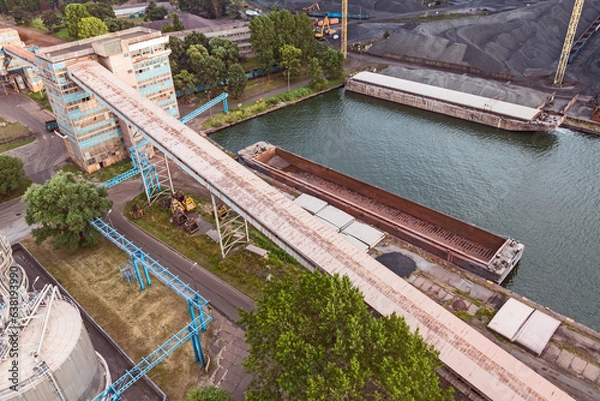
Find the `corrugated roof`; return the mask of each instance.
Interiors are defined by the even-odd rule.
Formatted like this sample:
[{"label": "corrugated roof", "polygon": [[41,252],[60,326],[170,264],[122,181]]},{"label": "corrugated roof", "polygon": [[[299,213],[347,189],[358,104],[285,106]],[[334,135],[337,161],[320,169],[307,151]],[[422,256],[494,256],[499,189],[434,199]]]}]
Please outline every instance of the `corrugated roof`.
[{"label": "corrugated roof", "polygon": [[525,121],[529,121],[533,119],[540,113],[539,109],[528,107],[458,91],[443,88],[426,84],[369,72],[360,72],[352,77],[353,80],[359,81],[413,94],[436,99],[446,102],[460,105],[466,107],[476,109]]},{"label": "corrugated roof", "polygon": [[320,211],[327,206],[327,202],[310,195],[302,193],[299,197],[294,200],[294,202],[312,214],[316,214]]},{"label": "corrugated roof", "polygon": [[385,238],[385,234],[379,230],[369,225],[362,223],[358,221],[353,221],[350,225],[343,229],[342,233],[353,237],[368,245],[370,249],[371,248],[378,244],[382,240]]},{"label": "corrugated roof", "polygon": [[534,311],[534,309],[513,298],[509,298],[508,300],[495,315],[488,325],[488,328],[513,341],[519,331]]},{"label": "corrugated roof", "polygon": [[534,352],[538,355],[542,353],[553,334],[560,325],[560,321],[540,311],[536,310],[525,323],[517,335],[514,341],[520,344]]}]

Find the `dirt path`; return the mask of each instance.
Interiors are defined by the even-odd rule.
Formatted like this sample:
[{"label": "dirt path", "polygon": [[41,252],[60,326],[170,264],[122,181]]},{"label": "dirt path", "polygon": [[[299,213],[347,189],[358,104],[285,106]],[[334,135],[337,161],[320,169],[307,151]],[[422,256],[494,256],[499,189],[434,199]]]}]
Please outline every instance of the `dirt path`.
[{"label": "dirt path", "polygon": [[63,40],[58,38],[36,30],[15,25],[10,21],[2,21],[0,24],[0,28],[10,28],[14,29],[18,31],[21,39],[26,45],[36,45],[40,47],[45,47],[52,46],[58,44],[64,43]]}]

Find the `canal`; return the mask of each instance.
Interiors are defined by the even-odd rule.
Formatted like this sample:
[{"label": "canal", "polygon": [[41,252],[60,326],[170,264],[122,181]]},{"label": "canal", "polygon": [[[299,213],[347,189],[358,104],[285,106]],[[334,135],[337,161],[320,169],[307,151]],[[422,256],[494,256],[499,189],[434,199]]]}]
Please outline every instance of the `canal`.
[{"label": "canal", "polygon": [[600,330],[600,191],[600,138],[562,129],[547,133],[510,133],[354,94],[340,89],[213,134],[211,138],[233,152],[259,141],[265,140],[292,152],[397,194],[496,233],[514,238],[525,244],[523,259],[504,284],[507,288],[595,329]]}]

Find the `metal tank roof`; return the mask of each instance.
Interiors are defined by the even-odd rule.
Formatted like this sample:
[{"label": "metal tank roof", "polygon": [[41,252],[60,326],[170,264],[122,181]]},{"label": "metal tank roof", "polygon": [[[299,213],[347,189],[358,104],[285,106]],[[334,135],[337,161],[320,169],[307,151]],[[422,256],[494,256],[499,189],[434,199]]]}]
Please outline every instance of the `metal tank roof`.
[{"label": "metal tank roof", "polygon": [[528,121],[532,120],[540,113],[539,109],[524,106],[471,94],[407,80],[369,72],[360,72],[352,77],[353,80],[360,81],[368,84],[372,84],[404,92],[435,99],[446,102],[460,105],[466,107],[481,110],[496,114],[514,118],[519,120]]}]

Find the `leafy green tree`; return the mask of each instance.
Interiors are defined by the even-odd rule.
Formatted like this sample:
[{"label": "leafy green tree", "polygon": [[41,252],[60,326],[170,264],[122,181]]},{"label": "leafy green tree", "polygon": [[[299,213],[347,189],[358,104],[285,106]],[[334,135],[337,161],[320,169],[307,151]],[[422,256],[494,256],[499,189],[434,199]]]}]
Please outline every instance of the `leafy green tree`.
[{"label": "leafy green tree", "polygon": [[125,19],[113,18],[108,18],[102,21],[107,25],[107,27],[109,32],[115,32],[134,27],[135,25],[134,23],[130,21]]},{"label": "leafy green tree", "polygon": [[166,8],[162,6],[156,6],[155,2],[151,1],[145,10],[145,19],[150,21],[161,20],[165,18],[167,16],[168,12]]},{"label": "leafy green tree", "polygon": [[172,22],[174,30],[175,31],[181,31],[185,30],[185,28],[179,17],[177,13],[173,13],[172,16]]},{"label": "leafy green tree", "polygon": [[69,173],[59,173],[42,185],[33,184],[25,193],[23,200],[27,207],[25,217],[25,221],[30,225],[37,225],[31,230],[37,245],[52,236],[54,249],[66,249],[73,250],[79,247],[90,247],[96,243],[96,237],[92,235],[93,231],[89,221],[93,217],[105,215],[112,205],[112,201],[108,197],[108,193],[105,187],[96,187],[88,181],[83,179],[76,179],[74,175]]},{"label": "leafy green tree", "polygon": [[309,63],[308,68],[308,72],[312,79],[309,84],[311,88],[315,90],[319,90],[323,89],[327,83],[326,79],[322,77],[323,71],[319,63],[317,58],[312,58]]},{"label": "leafy green tree", "polygon": [[32,16],[30,12],[23,7],[21,6],[15,6],[10,11],[14,21],[17,25],[29,25],[32,21]]},{"label": "leafy green tree", "polygon": [[318,43],[314,36],[312,21],[306,14],[294,14],[297,41],[294,45],[300,49],[305,60],[309,60],[316,55],[316,44]]},{"label": "leafy green tree", "polygon": [[192,98],[193,92],[198,85],[196,75],[186,70],[181,70],[178,74],[173,77],[174,82],[174,86],[176,90],[182,92],[183,96],[183,100],[187,102]]},{"label": "leafy green tree", "polygon": [[250,22],[249,27],[251,34],[250,40],[254,54],[257,54],[257,58],[260,70],[264,72],[267,72],[271,70],[272,65],[276,63],[275,54],[275,48],[276,40],[274,24],[270,17],[262,15],[254,18]]},{"label": "leafy green tree", "polygon": [[222,60],[225,64],[227,68],[239,61],[239,49],[236,43],[224,38],[215,37],[210,39],[209,44],[211,49],[210,54]]},{"label": "leafy green tree", "polygon": [[212,386],[209,387],[195,388],[189,391],[186,396],[187,401],[234,401],[233,397],[229,394],[226,390]]},{"label": "leafy green tree", "polygon": [[190,46],[186,52],[187,57],[189,61],[188,63],[191,70],[197,74],[200,73],[203,66],[203,62],[205,58],[209,57],[209,53],[207,49],[202,45],[198,44],[199,45],[194,45]]},{"label": "leafy green tree", "polygon": [[41,16],[42,21],[45,27],[51,32],[56,32],[56,27],[61,24],[62,20],[61,19],[55,12],[51,11],[45,11]]},{"label": "leafy green tree", "polygon": [[173,25],[172,24],[167,22],[160,28],[161,32],[166,33],[172,32],[175,30]]},{"label": "leafy green tree", "polygon": [[20,187],[25,182],[25,172],[23,166],[23,162],[18,158],[6,155],[0,155],[0,197],[5,197],[10,195]]},{"label": "leafy green tree", "polygon": [[280,51],[282,59],[280,65],[284,70],[284,74],[287,78],[288,88],[288,92],[290,89],[290,77],[294,76],[298,76],[301,70],[302,63],[301,62],[302,53],[300,49],[297,48],[292,45],[284,45]]},{"label": "leafy green tree", "polygon": [[195,31],[192,31],[191,33],[187,35],[184,39],[184,45],[187,50],[190,46],[197,44],[204,46],[210,53],[210,49],[209,40],[203,33]]},{"label": "leafy green tree", "polygon": [[281,61],[281,49],[286,45],[291,45],[295,46],[297,42],[297,35],[294,18],[290,11],[283,9],[285,10],[276,11],[272,10],[269,15],[269,17],[273,22],[273,27],[275,32],[274,49],[274,55],[277,63]]},{"label": "leafy green tree", "polygon": [[238,62],[229,67],[227,74],[227,84],[228,92],[232,98],[236,99],[240,97],[243,93],[245,89],[247,82],[247,77],[242,66]]},{"label": "leafy green tree", "polygon": [[436,372],[442,365],[433,349],[424,342],[417,332],[411,333],[403,318],[394,315],[376,318],[370,313],[361,293],[346,276],[328,276],[315,272],[303,274],[296,283],[290,278],[280,281],[271,281],[266,285],[254,311],[240,310],[240,323],[246,330],[246,341],[250,345],[249,356],[243,364],[247,371],[255,375],[246,393],[246,400],[294,401],[339,400],[355,401],[370,400],[402,401],[409,400],[448,401],[452,399],[452,390],[441,390]]},{"label": "leafy green tree", "polygon": [[95,17],[89,17],[81,19],[78,25],[78,38],[81,39],[98,36],[109,32],[108,28],[104,22],[99,19]]},{"label": "leafy green tree", "polygon": [[81,19],[91,17],[85,5],[81,4],[74,3],[66,6],[64,14],[65,16],[65,23],[69,36],[73,38],[79,38],[78,31],[79,33],[79,23]]},{"label": "leafy green tree", "polygon": [[108,18],[117,18],[110,4],[103,2],[86,2],[85,5],[89,14],[94,17],[95,17],[103,21]]},{"label": "leafy green tree", "polygon": [[344,61],[344,57],[342,53],[331,48],[328,48],[323,57],[323,68],[326,72],[327,78],[332,79],[337,79],[341,77],[343,73]]},{"label": "leafy green tree", "polygon": [[227,70],[223,61],[213,56],[207,56],[202,60],[200,70],[197,74],[198,80],[201,84],[207,85],[206,91],[210,99],[213,97],[220,91],[219,87],[222,81],[226,80],[226,74]]}]

